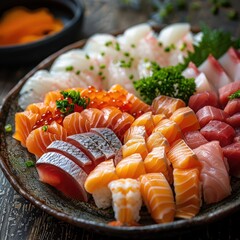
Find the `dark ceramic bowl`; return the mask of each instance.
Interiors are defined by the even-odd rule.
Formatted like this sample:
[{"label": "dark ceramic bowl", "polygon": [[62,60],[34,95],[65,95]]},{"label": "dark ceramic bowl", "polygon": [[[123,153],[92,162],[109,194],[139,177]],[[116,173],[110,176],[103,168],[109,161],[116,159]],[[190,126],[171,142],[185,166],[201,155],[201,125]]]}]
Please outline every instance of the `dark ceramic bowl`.
[{"label": "dark ceramic bowl", "polygon": [[76,41],[81,29],[81,24],[83,20],[84,12],[84,7],[81,0],[76,0],[12,0],[6,1],[1,1],[0,6],[0,18],[6,10],[10,9],[17,6],[21,6],[25,7],[29,9],[36,9],[44,7],[48,8],[55,18],[61,19],[64,24],[64,28],[59,32],[55,34],[47,36],[40,40],[31,43],[15,45],[4,46],[0,46],[0,65],[19,65],[32,63],[36,63],[70,43]]}]

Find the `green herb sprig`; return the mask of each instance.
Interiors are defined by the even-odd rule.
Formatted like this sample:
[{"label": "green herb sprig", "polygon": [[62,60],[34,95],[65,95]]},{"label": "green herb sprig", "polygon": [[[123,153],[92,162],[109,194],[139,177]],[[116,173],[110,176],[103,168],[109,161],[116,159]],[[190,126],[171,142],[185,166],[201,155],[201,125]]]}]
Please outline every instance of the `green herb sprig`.
[{"label": "green herb sprig", "polygon": [[237,91],[230,95],[229,98],[231,100],[238,98],[240,98],[240,90],[237,90]]}]

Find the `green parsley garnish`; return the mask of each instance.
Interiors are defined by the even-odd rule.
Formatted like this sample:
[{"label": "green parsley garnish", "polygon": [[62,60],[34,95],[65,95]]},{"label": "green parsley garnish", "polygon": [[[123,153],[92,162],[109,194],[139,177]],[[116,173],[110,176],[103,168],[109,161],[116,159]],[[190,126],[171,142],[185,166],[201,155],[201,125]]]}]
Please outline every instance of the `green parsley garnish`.
[{"label": "green parsley garnish", "polygon": [[240,90],[237,90],[237,91],[230,95],[229,98],[231,100],[238,98],[240,98]]},{"label": "green parsley garnish", "polygon": [[5,132],[8,133],[12,132],[12,125],[10,124],[6,124],[5,127]]},{"label": "green parsley garnish", "polygon": [[193,78],[187,79],[182,75],[182,71],[181,66],[177,65],[178,66],[172,66],[161,68],[156,63],[152,63],[152,67],[153,75],[149,77],[144,78],[134,82],[135,89],[139,91],[141,96],[146,103],[151,104],[154,98],[160,95],[164,95],[182,99],[184,101],[187,103],[191,95],[195,92],[196,88],[195,82]]},{"label": "green parsley garnish", "polygon": [[35,164],[32,160],[29,160],[25,161],[26,168],[27,167],[31,167],[35,166]]},{"label": "green parsley garnish", "polygon": [[47,131],[48,127],[49,126],[45,125],[43,127],[42,125],[42,129],[45,133]]},{"label": "green parsley garnish", "polygon": [[56,101],[56,105],[57,109],[59,109],[62,114],[67,115],[74,112],[76,108],[80,108],[85,109],[88,105],[90,103],[90,99],[89,98],[85,98],[80,96],[80,92],[73,90],[69,90],[71,91],[61,91],[60,93],[62,94],[63,98],[62,100],[58,100]]},{"label": "green parsley garnish", "polygon": [[64,69],[67,71],[71,71],[75,68],[72,66],[68,66]]}]

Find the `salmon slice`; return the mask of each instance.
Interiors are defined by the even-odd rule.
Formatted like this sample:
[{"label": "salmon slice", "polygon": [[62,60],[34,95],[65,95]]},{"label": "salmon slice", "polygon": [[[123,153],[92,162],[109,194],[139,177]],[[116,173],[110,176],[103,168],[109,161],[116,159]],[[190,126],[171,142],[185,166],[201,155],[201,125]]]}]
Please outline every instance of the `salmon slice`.
[{"label": "salmon slice", "polygon": [[164,146],[165,147],[165,151],[168,152],[170,148],[169,142],[168,141],[161,132],[156,132],[152,133],[147,139],[146,142],[149,153],[150,152],[156,147]]},{"label": "salmon slice", "polygon": [[187,219],[191,218],[197,215],[200,209],[201,205],[201,190],[199,177],[199,170],[195,168],[191,169],[174,169],[173,173],[174,181],[174,185],[176,204],[176,212],[175,216],[178,218],[182,218]]},{"label": "salmon slice", "polygon": [[173,168],[181,169],[196,168],[201,168],[201,164],[198,159],[196,155],[190,147],[186,144],[184,140],[181,139],[181,140],[176,141],[171,147],[167,155],[168,158],[172,164]]},{"label": "salmon slice", "polygon": [[44,102],[47,106],[48,105],[51,103],[55,103],[55,105],[57,100],[61,100],[63,97],[59,90],[55,90],[57,91],[51,91],[46,94],[44,98]]},{"label": "salmon slice", "polygon": [[175,141],[181,138],[182,138],[182,133],[180,128],[173,120],[169,119],[163,119],[163,120],[159,122],[159,123],[153,130],[153,132],[160,132],[168,141],[170,145]]},{"label": "salmon slice", "polygon": [[125,132],[124,137],[124,144],[129,140],[134,138],[143,137],[146,139],[147,135],[145,126],[133,126],[133,125]]},{"label": "salmon slice", "polygon": [[171,115],[170,119],[177,123],[183,133],[189,131],[194,131],[199,129],[200,127],[200,125],[198,119],[196,115],[192,109],[188,107],[183,107],[178,109]]},{"label": "salmon slice", "polygon": [[114,215],[116,220],[121,224],[124,225],[136,225],[140,218],[139,213],[140,209],[142,205],[142,200],[140,190],[140,182],[135,179],[128,178],[124,179],[120,179],[116,180],[110,182],[108,186],[112,194],[113,204]]},{"label": "salmon slice", "polygon": [[123,112],[121,117],[120,117],[116,123],[113,127],[112,129],[121,141],[123,141],[123,138],[125,133],[129,128],[132,124],[134,120],[134,117],[126,112]]},{"label": "salmon slice", "polygon": [[154,123],[152,116],[152,112],[147,112],[143,114],[140,117],[136,118],[132,124],[132,126],[145,126],[146,131],[148,135],[150,135],[155,126]]},{"label": "salmon slice", "polygon": [[[105,127],[113,128],[117,122],[120,117],[121,119],[122,113],[119,109],[115,108],[117,107],[113,107],[109,106],[111,107],[106,107],[102,109],[101,110],[103,114],[104,117],[103,122]],[[99,127],[101,127],[100,125]]]},{"label": "salmon slice", "polygon": [[81,113],[82,118],[89,122],[90,124],[90,128],[99,127],[105,127],[104,118],[104,113],[100,110],[96,108],[87,108],[89,109],[84,109]]},{"label": "salmon slice", "polygon": [[179,108],[184,107],[186,106],[185,102],[180,99],[170,97],[162,95],[156,97],[153,101],[151,106],[154,114],[165,114],[168,119],[173,113],[175,111]]},{"label": "salmon slice", "polygon": [[67,137],[67,142],[71,143],[82,151],[94,162],[95,166],[96,166],[101,162],[105,160],[106,160],[106,158],[104,154],[100,149],[96,143],[90,138],[89,138],[82,134],[76,134]]},{"label": "salmon slice", "polygon": [[141,156],[139,153],[136,153],[124,158],[117,164],[116,169],[116,174],[117,174],[119,178],[131,178],[136,179],[141,175],[146,173],[142,157]]},{"label": "salmon slice", "polygon": [[150,152],[148,154],[144,160],[144,164],[146,172],[149,173],[163,173],[163,174],[168,181],[169,182],[170,182],[169,173],[168,171],[170,163],[166,155],[165,147],[161,146],[160,147],[156,147]]},{"label": "salmon slice", "polygon": [[165,114],[154,114],[156,115],[152,115],[152,119],[153,119],[154,126],[156,126],[161,120],[166,119],[166,118]]},{"label": "salmon slice", "polygon": [[78,112],[74,112],[65,117],[63,121],[63,126],[66,130],[68,135],[72,135],[76,134],[90,131],[90,122],[85,118]]},{"label": "salmon slice", "polygon": [[87,132],[89,133],[83,133],[83,136],[90,138],[96,145],[97,143],[98,148],[102,151],[106,158],[107,159],[111,159],[115,157],[115,153],[107,141],[99,135],[92,132]]},{"label": "salmon slice", "polygon": [[53,141],[47,148],[47,152],[56,152],[61,154],[67,157],[73,161],[79,166],[88,174],[93,170],[94,166],[94,165],[90,159],[79,149],[73,145],[67,142],[59,140],[55,140],[57,141]]},{"label": "salmon slice", "polygon": [[88,200],[88,195],[84,188],[84,183],[86,179],[87,175],[78,165],[65,156],[55,152],[49,152],[42,155],[38,160],[36,164],[37,172],[38,172],[40,181],[48,184],[54,187],[58,190],[62,192],[65,196],[82,201],[87,202]]},{"label": "salmon slice", "polygon": [[108,187],[108,184],[112,181],[118,179],[112,159],[103,162],[96,166],[93,171],[89,174],[84,184],[84,186],[87,192],[92,194],[93,197],[96,205],[98,208],[102,208],[104,209],[110,207],[112,202],[112,198],[111,193]]},{"label": "salmon slice", "polygon": [[173,193],[171,188],[168,182],[162,173],[149,173],[139,177],[140,183],[140,189],[143,200],[148,209],[148,210],[151,215],[151,216],[156,223],[166,223],[171,222],[174,220],[175,210],[175,206]]},{"label": "salmon slice", "polygon": [[27,106],[26,111],[31,111],[33,113],[41,115],[47,112],[48,111],[52,111],[51,107],[48,105],[42,102],[38,103],[33,103]]},{"label": "salmon slice", "polygon": [[46,153],[47,146],[51,144],[53,141],[58,140],[66,140],[67,135],[67,131],[59,124],[54,121],[49,125],[45,125],[34,130],[29,134],[26,140],[26,148],[27,148],[29,152],[33,153],[37,158]]},{"label": "salmon slice", "polygon": [[139,153],[142,157],[144,160],[148,153],[148,152],[145,140],[142,136],[142,138],[130,139],[126,144],[122,146],[121,151],[122,149],[122,157],[125,158],[135,153]]},{"label": "salmon slice", "polygon": [[118,137],[117,136],[111,129],[107,128],[91,128],[90,131],[95,133],[99,135],[105,139],[109,144],[114,151],[115,152],[119,151],[122,146],[122,144]]},{"label": "salmon slice", "polygon": [[23,112],[19,112],[15,114],[15,132],[12,137],[21,142],[21,144],[24,148],[26,145],[26,140],[28,136],[36,122],[40,117],[40,115],[38,114],[33,113],[29,111],[25,111]]}]

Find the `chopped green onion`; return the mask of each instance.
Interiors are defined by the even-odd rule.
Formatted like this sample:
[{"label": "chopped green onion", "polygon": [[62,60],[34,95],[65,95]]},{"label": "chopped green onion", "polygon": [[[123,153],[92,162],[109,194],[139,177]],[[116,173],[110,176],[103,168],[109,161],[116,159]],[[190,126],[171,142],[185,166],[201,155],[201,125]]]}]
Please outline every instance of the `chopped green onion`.
[{"label": "chopped green onion", "polygon": [[12,128],[11,124],[6,124],[5,127],[5,132],[9,133],[12,132]]},{"label": "chopped green onion", "polygon": [[71,71],[75,68],[72,66],[67,66],[65,70],[67,71]]},{"label": "chopped green onion", "polygon": [[32,167],[36,164],[31,160],[29,160],[25,161],[26,168],[27,167]]}]

